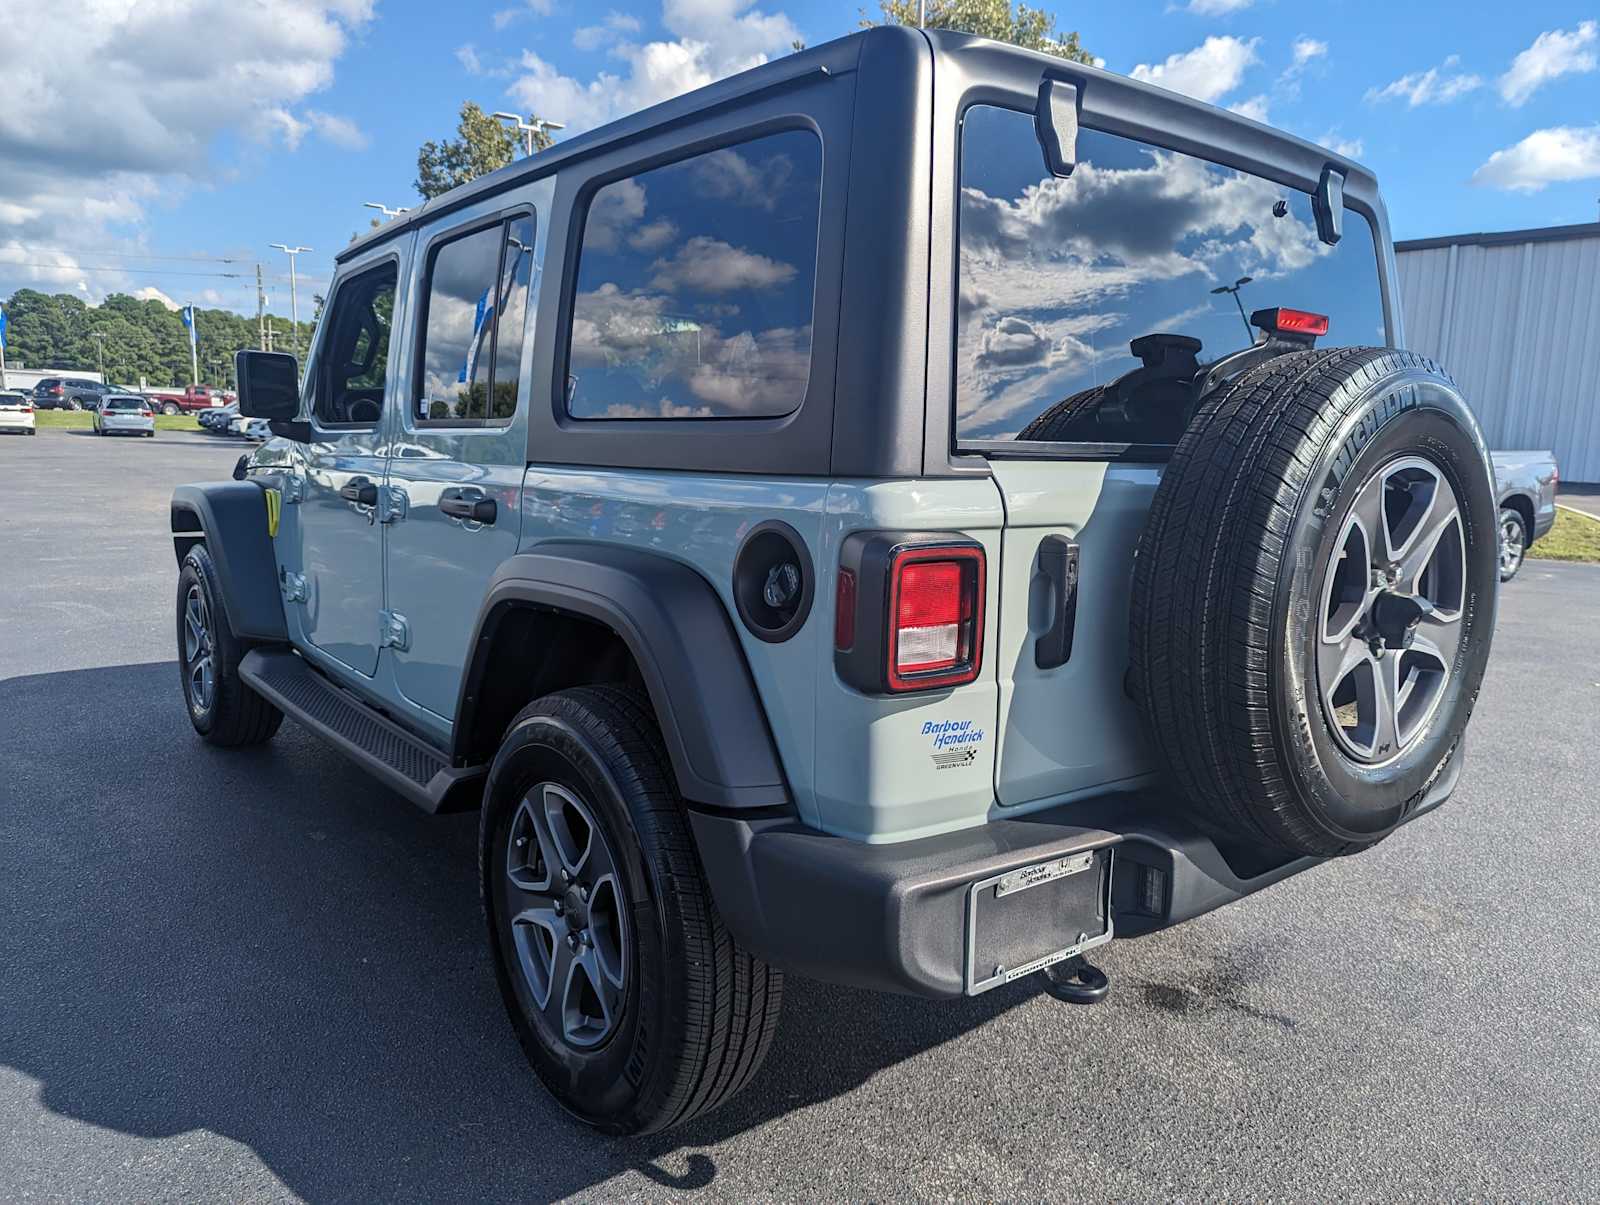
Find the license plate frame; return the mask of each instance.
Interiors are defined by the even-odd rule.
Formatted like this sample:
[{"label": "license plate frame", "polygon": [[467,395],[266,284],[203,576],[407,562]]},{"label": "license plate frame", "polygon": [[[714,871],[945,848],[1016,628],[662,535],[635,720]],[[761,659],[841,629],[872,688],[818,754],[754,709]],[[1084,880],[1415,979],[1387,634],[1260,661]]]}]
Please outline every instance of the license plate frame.
[{"label": "license plate frame", "polygon": [[[1014,981],[1111,941],[1115,932],[1110,900],[1115,847],[1109,845],[1062,855],[977,880],[968,887],[965,942],[965,994],[971,997]],[[1000,937],[989,937],[999,927]]]}]

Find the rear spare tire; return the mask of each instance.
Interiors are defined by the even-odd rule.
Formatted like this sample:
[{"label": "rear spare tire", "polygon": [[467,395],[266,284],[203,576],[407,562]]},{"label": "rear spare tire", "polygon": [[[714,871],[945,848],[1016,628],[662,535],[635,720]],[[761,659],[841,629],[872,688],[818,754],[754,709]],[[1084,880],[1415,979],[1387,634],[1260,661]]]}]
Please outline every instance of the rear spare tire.
[{"label": "rear spare tire", "polygon": [[1488,661],[1497,597],[1499,526],[1487,451],[1478,427],[1452,380],[1427,359],[1394,349],[1347,348],[1287,353],[1246,372],[1207,398],[1177,446],[1157,492],[1136,557],[1130,634],[1133,692],[1167,770],[1206,826],[1227,836],[1313,855],[1352,853],[1381,839],[1414,812],[1457,752]]}]

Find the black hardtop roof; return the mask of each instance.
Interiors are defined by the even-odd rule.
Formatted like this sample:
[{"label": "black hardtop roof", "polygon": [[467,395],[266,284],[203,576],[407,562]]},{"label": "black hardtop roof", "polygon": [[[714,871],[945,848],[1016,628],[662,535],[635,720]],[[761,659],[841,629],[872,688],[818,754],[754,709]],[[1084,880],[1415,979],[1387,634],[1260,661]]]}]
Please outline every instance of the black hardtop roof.
[{"label": "black hardtop roof", "polygon": [[1103,80],[1136,96],[1146,94],[1154,106],[1206,113],[1208,120],[1222,119],[1331,162],[1375,191],[1377,184],[1370,171],[1353,160],[1288,133],[1161,88],[1104,69],[965,34],[892,25],[874,27],[769,62],[585,132],[440,195],[356,239],[335,255],[340,264],[435,218],[527,180],[538,178],[568,163],[735,102],[750,95],[807,77],[844,74],[856,70],[868,39],[925,39],[937,59],[954,55],[1003,56],[1020,62],[1034,61],[1042,73],[1065,79]]}]

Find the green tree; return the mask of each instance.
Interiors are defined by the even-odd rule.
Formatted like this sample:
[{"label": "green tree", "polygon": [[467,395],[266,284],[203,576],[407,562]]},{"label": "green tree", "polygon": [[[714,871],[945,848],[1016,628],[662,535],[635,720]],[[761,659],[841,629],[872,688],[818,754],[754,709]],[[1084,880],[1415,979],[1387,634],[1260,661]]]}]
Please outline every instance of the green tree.
[{"label": "green tree", "polygon": [[[140,300],[124,294],[111,294],[97,307],[87,306],[80,297],[19,288],[6,305],[8,316],[8,361],[31,369],[94,370],[100,353],[92,333],[103,334],[105,376],[111,383],[137,386],[142,379],[153,387],[183,386],[191,381],[189,336],[179,316],[157,300]],[[206,384],[232,385],[233,356],[237,350],[259,346],[256,318],[224,309],[198,309],[196,318],[201,372]],[[298,325],[301,352],[310,345],[320,311],[309,321]],[[269,314],[283,348],[290,346],[290,321]]]},{"label": "green tree", "polygon": [[[521,143],[522,134],[482,111],[476,103],[469,101],[461,106],[456,139],[423,143],[418,152],[418,175],[414,186],[424,198],[431,198],[513,162]],[[553,143],[547,131],[542,126],[534,131],[533,145],[536,151],[548,148]]]},{"label": "green tree", "polygon": [[[1094,59],[1082,46],[1077,31],[1058,33],[1056,18],[1051,12],[1008,0],[927,0],[925,20],[920,22],[926,27],[967,33],[1013,44],[1075,62],[1093,63]],[[920,0],[882,0],[883,21],[872,21],[862,9],[861,26],[866,27],[882,24],[919,25]]]}]

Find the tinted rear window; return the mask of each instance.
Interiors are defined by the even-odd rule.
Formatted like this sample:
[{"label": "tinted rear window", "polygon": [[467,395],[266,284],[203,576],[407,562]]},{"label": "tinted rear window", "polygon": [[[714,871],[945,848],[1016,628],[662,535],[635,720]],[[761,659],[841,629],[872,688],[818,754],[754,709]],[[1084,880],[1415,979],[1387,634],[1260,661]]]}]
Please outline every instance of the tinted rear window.
[{"label": "tinted rear window", "polygon": [[107,410],[122,411],[138,411],[145,408],[146,403],[139,400],[124,398],[108,398],[104,406]]},{"label": "tinted rear window", "polygon": [[821,179],[821,144],[812,132],[788,131],[726,147],[611,183],[598,190],[588,207],[572,313],[567,381],[569,414],[581,419],[773,417],[792,413],[803,400],[809,373]]},{"label": "tinted rear window", "polygon": [[1163,332],[1198,339],[1201,365],[1251,344],[1257,334],[1240,314],[1280,305],[1329,315],[1330,331],[1320,346],[1386,343],[1375,240],[1367,219],[1347,209],[1341,243],[1331,246],[1319,241],[1309,195],[1208,161],[1097,131],[1080,130],[1076,168],[1068,178],[1053,177],[1045,167],[1032,115],[988,106],[969,108],[963,123],[956,408],[958,440],[1051,439],[1070,442],[1167,445],[1176,441],[1187,422],[1182,389],[1138,386],[1119,398],[1087,393],[1141,367],[1128,345],[1136,337]]}]

